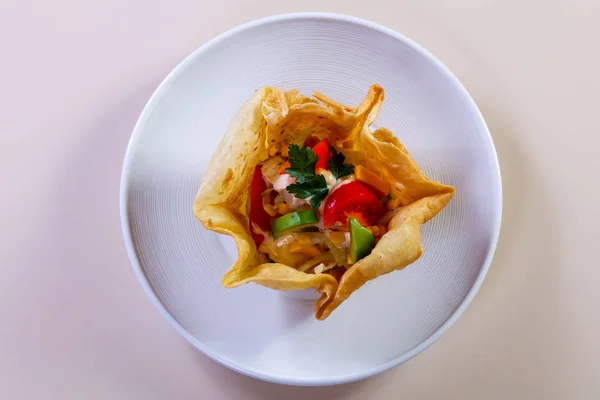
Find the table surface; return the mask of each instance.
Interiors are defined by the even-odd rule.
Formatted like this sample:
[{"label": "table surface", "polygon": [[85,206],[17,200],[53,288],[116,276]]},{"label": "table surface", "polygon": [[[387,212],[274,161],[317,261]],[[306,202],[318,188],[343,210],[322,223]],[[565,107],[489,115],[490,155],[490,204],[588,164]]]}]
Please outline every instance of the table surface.
[{"label": "table surface", "polygon": [[[428,0],[348,2],[315,0],[127,1],[35,1],[3,0],[0,4],[0,184],[3,189],[0,204],[0,399],[279,399],[289,395],[291,399],[600,399],[600,244],[598,239],[600,150],[600,54],[598,50],[600,1]],[[296,11],[331,11],[363,17],[396,29],[426,47],[451,69],[467,87],[486,117],[498,151],[503,174],[505,207],[501,237],[494,262],[477,297],[456,324],[433,346],[416,358],[388,372],[362,382],[326,388],[295,388],[261,382],[230,371],[197,352],[173,331],[146,298],[129,265],[120,230],[118,202],[121,163],[133,124],[153,90],[175,64],[203,43],[223,31],[261,16]]]}]

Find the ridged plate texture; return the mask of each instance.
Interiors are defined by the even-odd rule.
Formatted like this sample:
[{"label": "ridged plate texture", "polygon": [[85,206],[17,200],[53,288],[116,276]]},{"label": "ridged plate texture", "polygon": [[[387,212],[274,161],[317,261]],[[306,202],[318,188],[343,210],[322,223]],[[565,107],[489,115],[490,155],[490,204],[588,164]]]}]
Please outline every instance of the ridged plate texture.
[{"label": "ridged plate texture", "polygon": [[[393,31],[359,19],[327,14],[297,14],[267,18],[236,28],[207,43],[183,61],[158,88],[141,115],[128,148],[123,170],[121,199],[124,236],[136,272],[155,305],[187,340],[214,359],[236,370],[265,380],[302,385],[334,384],[364,378],[401,363],[426,348],[454,322],[478,289],[491,260],[499,232],[501,208],[501,186],[497,158],[487,127],[472,99],[454,76],[422,48]],[[315,89],[345,104],[359,104],[372,82],[382,85],[387,93],[377,125],[391,129],[407,147],[427,175],[457,188],[457,194],[447,208],[421,230],[425,252],[421,259],[404,270],[378,278],[361,288],[323,323],[313,317],[313,302],[252,284],[229,290],[222,287],[220,280],[236,257],[232,240],[203,229],[192,213],[192,202],[210,158],[234,113],[256,89],[264,85],[297,88],[309,95]]]}]

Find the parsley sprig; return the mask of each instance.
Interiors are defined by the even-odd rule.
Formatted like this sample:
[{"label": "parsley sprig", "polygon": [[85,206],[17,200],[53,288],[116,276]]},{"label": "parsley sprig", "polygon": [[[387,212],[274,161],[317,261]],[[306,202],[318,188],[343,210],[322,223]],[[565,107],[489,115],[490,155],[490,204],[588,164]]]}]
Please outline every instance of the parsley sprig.
[{"label": "parsley sprig", "polygon": [[[310,204],[312,208],[318,208],[323,200],[327,197],[329,190],[324,175],[315,175],[315,167],[319,158],[311,148],[304,148],[294,144],[289,144],[289,157],[290,167],[285,170],[288,174],[296,179],[296,183],[287,186],[288,192],[293,194],[297,197],[303,199],[310,198]],[[336,179],[353,173],[353,164],[344,164],[345,158],[342,153],[338,153],[330,159],[328,166],[332,173]]]},{"label": "parsley sprig", "polygon": [[329,161],[328,166],[332,173],[336,179],[352,174],[353,172],[354,165],[350,164],[344,164],[345,156],[341,153],[336,153]]},{"label": "parsley sprig", "polygon": [[303,148],[294,144],[289,144],[289,156],[290,168],[286,168],[286,172],[296,179],[296,183],[287,186],[288,192],[293,194],[302,199],[310,198],[310,204],[312,208],[318,208],[329,192],[325,178],[321,175],[315,175],[315,167],[319,158],[311,148]]},{"label": "parsley sprig", "polygon": [[289,144],[289,160],[291,167],[286,169],[286,172],[296,179],[296,184],[301,184],[315,178],[315,167],[319,158],[311,148],[303,148],[294,144]]},{"label": "parsley sprig", "polygon": [[318,208],[323,200],[327,197],[329,190],[325,179],[321,174],[313,178],[306,180],[301,183],[292,184],[287,187],[288,192],[296,195],[296,197],[304,199],[310,197],[310,204],[312,208]]}]

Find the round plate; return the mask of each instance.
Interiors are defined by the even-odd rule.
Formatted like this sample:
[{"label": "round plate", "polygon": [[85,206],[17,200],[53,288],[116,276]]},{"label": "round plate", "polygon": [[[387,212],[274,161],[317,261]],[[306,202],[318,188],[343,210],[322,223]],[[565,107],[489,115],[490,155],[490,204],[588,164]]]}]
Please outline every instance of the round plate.
[{"label": "round plate", "polygon": [[[471,97],[457,79],[435,58],[409,39],[387,28],[360,19],[330,14],[292,14],[261,19],[228,31],[199,48],[175,68],[154,93],[136,125],[124,161],[121,189],[121,216],[126,245],[140,282],[157,308],[183,337],[211,358],[235,370],[265,380],[298,385],[325,385],[352,381],[371,376],[410,359],[433,343],[457,319],[478,290],[491,261],[499,233],[501,214],[501,182],[497,158],[486,124]],[[405,269],[375,279],[358,290],[325,321],[315,320],[312,301],[251,284],[235,289],[224,289],[220,280],[237,256],[231,239],[205,230],[192,214],[192,204],[208,161],[236,111],[257,89],[265,85],[299,89],[307,95],[317,90],[344,104],[358,105],[372,83],[382,84],[387,93],[377,124],[388,128],[396,134],[428,176],[457,188],[456,196],[441,213],[422,228],[423,257]]]}]

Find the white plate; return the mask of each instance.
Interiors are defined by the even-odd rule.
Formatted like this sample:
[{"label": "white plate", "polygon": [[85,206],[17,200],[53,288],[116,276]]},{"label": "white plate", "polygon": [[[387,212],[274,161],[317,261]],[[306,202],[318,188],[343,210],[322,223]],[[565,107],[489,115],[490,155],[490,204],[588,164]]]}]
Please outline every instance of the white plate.
[{"label": "white plate", "polygon": [[[501,214],[501,183],[497,157],[485,122],[467,91],[443,65],[421,47],[390,29],[356,18],[327,14],[295,14],[266,18],[236,28],[217,37],[191,54],[169,74],[148,102],[134,130],[124,162],[121,190],[122,225],[129,256],[140,280],[154,304],[178,332],[201,351],[230,368],[263,380],[302,385],[325,385],[352,381],[371,376],[410,359],[433,343],[458,318],[479,288],[491,261],[499,233]],[[359,104],[371,83],[381,83],[387,94],[377,125],[391,129],[408,148],[427,175],[457,188],[457,195],[443,211],[423,228],[424,256],[404,270],[384,276],[366,284],[322,323],[314,318],[312,302],[251,284],[229,290],[221,287],[221,278],[236,257],[232,240],[203,229],[192,213],[192,203],[209,159],[234,113],[259,86],[267,85],[297,88],[309,95],[315,89],[345,104]]]}]

